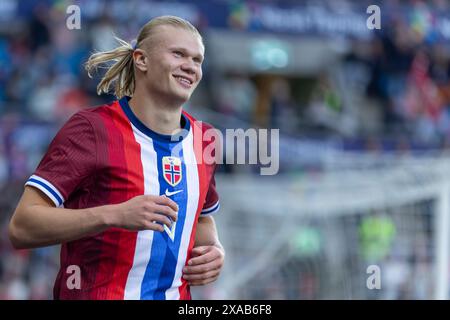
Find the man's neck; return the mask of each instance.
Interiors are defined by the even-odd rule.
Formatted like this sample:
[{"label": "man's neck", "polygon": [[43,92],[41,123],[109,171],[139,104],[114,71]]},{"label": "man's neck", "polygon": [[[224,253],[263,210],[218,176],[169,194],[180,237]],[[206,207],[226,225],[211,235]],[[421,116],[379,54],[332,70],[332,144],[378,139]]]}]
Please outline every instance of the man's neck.
[{"label": "man's neck", "polygon": [[149,128],[157,133],[167,135],[172,135],[178,132],[180,128],[180,122],[182,107],[178,106],[169,105],[151,97],[150,95],[137,92],[135,92],[133,96],[129,101],[129,105],[133,112],[140,121]]}]

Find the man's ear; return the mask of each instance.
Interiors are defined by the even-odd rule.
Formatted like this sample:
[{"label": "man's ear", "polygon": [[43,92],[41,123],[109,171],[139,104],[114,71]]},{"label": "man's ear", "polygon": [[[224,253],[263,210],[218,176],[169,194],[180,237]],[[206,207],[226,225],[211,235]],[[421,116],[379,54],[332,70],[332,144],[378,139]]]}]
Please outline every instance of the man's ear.
[{"label": "man's ear", "polygon": [[143,72],[146,72],[148,68],[148,60],[146,54],[143,50],[139,49],[136,49],[133,53],[133,57],[134,63],[136,68]]}]

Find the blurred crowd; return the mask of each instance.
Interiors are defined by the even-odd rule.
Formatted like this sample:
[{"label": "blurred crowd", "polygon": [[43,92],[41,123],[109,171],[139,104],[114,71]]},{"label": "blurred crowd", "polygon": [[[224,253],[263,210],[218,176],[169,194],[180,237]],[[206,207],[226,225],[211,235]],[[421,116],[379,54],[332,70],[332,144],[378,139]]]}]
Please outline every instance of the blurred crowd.
[{"label": "blurred crowd", "polygon": [[[432,12],[450,10],[446,1],[435,1],[431,7],[420,1],[407,1],[402,5],[413,4],[410,14],[401,18],[389,17],[389,28],[376,32],[371,40],[346,39],[347,48],[334,65],[328,66],[315,75],[295,75],[222,72],[212,69],[208,63],[208,55],[204,67],[205,79],[187,107],[201,113],[203,109],[215,113],[214,124],[221,126],[220,116],[230,118],[227,127],[258,126],[280,128],[282,133],[294,138],[312,136],[321,138],[336,137],[343,139],[343,147],[365,150],[388,149],[406,150],[420,147],[443,148],[448,145],[450,134],[450,64],[449,45],[439,40],[430,24],[433,17]],[[83,65],[92,50],[107,50],[117,45],[114,39],[115,34],[129,41],[134,38],[142,19],[140,15],[120,19],[105,7],[91,7],[80,30],[69,30],[65,24],[67,16],[63,2],[50,2],[31,6],[27,17],[0,21],[0,183],[9,179],[21,179],[33,170],[53,134],[69,116],[80,109],[114,100],[113,95],[97,96],[96,90],[99,74],[93,80],[88,77]],[[323,38],[324,43],[332,39]]]},{"label": "blurred crowd", "polygon": [[[429,25],[433,17],[431,8],[423,1],[407,1],[404,5],[412,5],[412,15],[408,20],[394,19],[389,29],[376,33],[370,41],[348,39],[348,49],[339,59],[337,64],[316,75],[273,75],[268,79],[266,75],[225,72],[217,83],[210,81],[215,70],[204,64],[205,80],[188,106],[196,112],[210,112],[231,120],[235,127],[258,125],[280,129],[283,134],[290,137],[338,137],[345,140],[342,146],[362,150],[377,150],[384,149],[407,150],[417,147],[446,148],[450,145],[450,54],[448,45],[437,39]],[[30,7],[29,18],[0,19],[0,192],[1,196],[0,215],[0,298],[29,298],[44,299],[48,297],[58,261],[53,248],[16,252],[11,250],[6,231],[7,221],[21,193],[23,180],[33,171],[56,131],[69,116],[83,108],[112,101],[114,96],[97,96],[96,91],[97,78],[89,79],[82,65],[93,50],[111,50],[116,44],[113,33],[129,41],[135,37],[140,21],[131,16],[117,20],[104,8],[90,8],[92,16],[84,20],[82,30],[70,30],[65,27],[66,9],[62,2],[44,3]],[[433,4],[441,14],[450,12],[447,1],[434,1]]]},{"label": "blurred crowd", "polygon": [[52,298],[53,284],[59,264],[59,252],[58,248],[54,246],[30,250],[17,250],[13,249],[8,238],[7,228],[10,214],[13,212],[21,194],[23,189],[23,183],[12,182],[0,187],[0,275],[0,300],[33,299],[40,300]]}]

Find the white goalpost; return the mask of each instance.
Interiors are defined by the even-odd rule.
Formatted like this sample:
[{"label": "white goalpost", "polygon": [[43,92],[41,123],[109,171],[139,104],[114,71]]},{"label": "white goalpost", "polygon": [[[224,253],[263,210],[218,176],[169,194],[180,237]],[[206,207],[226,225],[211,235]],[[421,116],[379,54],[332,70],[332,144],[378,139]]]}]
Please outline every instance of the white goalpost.
[{"label": "white goalpost", "polygon": [[[324,158],[321,172],[281,175],[274,177],[264,177],[253,175],[218,176],[217,180],[221,199],[221,212],[216,218],[221,239],[227,251],[226,262],[222,275],[216,283],[203,288],[193,289],[196,298],[251,299],[447,299],[449,295],[450,187],[450,159],[449,155],[409,156],[386,156],[337,153]],[[366,287],[367,269],[371,265],[379,265],[381,274],[381,288],[373,290]]]}]

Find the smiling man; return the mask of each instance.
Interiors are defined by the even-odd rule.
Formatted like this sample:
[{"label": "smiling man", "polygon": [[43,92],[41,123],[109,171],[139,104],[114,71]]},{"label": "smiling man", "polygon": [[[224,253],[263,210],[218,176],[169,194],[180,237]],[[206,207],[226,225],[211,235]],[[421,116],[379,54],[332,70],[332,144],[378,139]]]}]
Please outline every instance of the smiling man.
[{"label": "smiling man", "polygon": [[[10,240],[16,248],[31,248],[62,243],[61,264],[54,288],[54,299],[190,299],[190,285],[203,285],[216,280],[224,263],[224,250],[218,239],[215,223],[211,215],[219,210],[219,202],[214,179],[215,164],[207,164],[202,158],[205,142],[195,140],[211,127],[197,121],[183,110],[182,106],[191,96],[202,77],[202,64],[205,49],[200,34],[189,22],[174,16],[162,16],[149,21],[141,30],[134,46],[119,39],[121,46],[111,51],[94,53],[85,64],[89,72],[100,65],[112,62],[98,86],[98,93],[109,92],[112,85],[118,100],[110,104],[78,112],[63,127],[57,134],[35,172],[26,183],[24,192],[9,225]],[[79,270],[79,285],[71,286],[73,275],[70,270]]]}]

